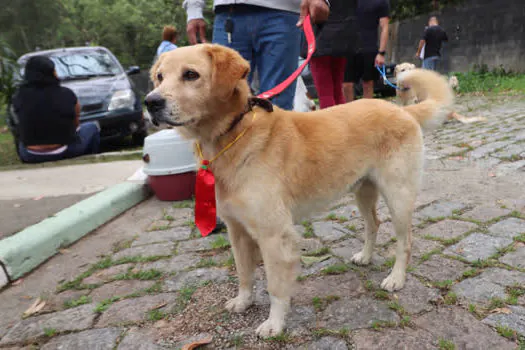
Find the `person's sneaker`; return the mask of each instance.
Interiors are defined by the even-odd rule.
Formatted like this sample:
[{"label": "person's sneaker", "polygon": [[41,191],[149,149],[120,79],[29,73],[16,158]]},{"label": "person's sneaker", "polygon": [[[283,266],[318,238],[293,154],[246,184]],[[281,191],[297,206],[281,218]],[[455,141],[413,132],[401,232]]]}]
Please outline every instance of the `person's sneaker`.
[{"label": "person's sneaker", "polygon": [[224,229],[226,229],[226,226],[224,222],[218,217],[216,219],[216,225],[215,229],[210,233],[212,234],[219,233]]}]

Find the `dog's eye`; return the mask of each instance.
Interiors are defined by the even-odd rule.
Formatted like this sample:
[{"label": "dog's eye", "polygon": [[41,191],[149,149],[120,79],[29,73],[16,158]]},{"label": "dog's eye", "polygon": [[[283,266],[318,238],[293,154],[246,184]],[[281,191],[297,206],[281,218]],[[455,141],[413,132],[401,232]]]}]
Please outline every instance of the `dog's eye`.
[{"label": "dog's eye", "polygon": [[183,73],[183,79],[188,81],[192,81],[197,80],[200,76],[197,72],[190,70],[188,70]]},{"label": "dog's eye", "polygon": [[163,81],[163,77],[162,73],[158,73],[157,76],[158,81],[161,82]]}]

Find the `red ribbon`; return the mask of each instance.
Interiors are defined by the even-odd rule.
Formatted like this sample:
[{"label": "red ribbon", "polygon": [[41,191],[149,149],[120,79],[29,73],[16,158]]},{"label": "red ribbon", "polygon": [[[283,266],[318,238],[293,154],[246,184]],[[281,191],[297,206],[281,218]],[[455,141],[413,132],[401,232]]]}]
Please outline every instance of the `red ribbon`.
[{"label": "red ribbon", "polygon": [[[210,234],[216,227],[216,214],[215,181],[214,174],[209,168],[209,160],[202,160],[202,164],[197,173],[195,191],[195,224],[204,237]],[[310,20],[310,14],[304,18],[303,28],[308,45],[308,51],[307,58],[297,70],[285,80],[275,87],[265,92],[258,95],[257,97],[267,99],[279,94],[289,86],[294,81],[295,81],[305,67],[309,62],[315,50],[315,38]]]}]

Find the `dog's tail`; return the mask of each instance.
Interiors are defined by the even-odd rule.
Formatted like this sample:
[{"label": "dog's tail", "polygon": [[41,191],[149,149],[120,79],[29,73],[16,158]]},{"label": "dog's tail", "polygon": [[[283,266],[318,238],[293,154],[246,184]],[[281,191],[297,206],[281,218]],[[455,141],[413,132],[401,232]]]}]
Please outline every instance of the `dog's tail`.
[{"label": "dog's tail", "polygon": [[454,100],[454,94],[447,80],[439,74],[433,71],[421,69],[416,69],[403,72],[398,76],[397,82],[400,86],[409,90],[416,95],[419,104],[402,107],[408,112],[418,121],[424,130],[430,130],[442,124],[446,119]]}]

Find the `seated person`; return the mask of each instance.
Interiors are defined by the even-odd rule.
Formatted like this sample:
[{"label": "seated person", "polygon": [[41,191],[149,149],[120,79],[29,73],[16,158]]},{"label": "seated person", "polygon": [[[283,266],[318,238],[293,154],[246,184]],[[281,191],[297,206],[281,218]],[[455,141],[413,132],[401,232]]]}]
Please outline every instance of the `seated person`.
[{"label": "seated person", "polygon": [[29,59],[25,67],[24,82],[15,93],[13,100],[13,109],[18,119],[19,143],[19,156],[22,161],[28,163],[35,163],[60,160],[98,152],[100,141],[100,128],[97,122],[79,123],[80,107],[77,97],[70,89],[61,86],[55,70],[55,66],[52,60],[43,56],[35,56]]}]

